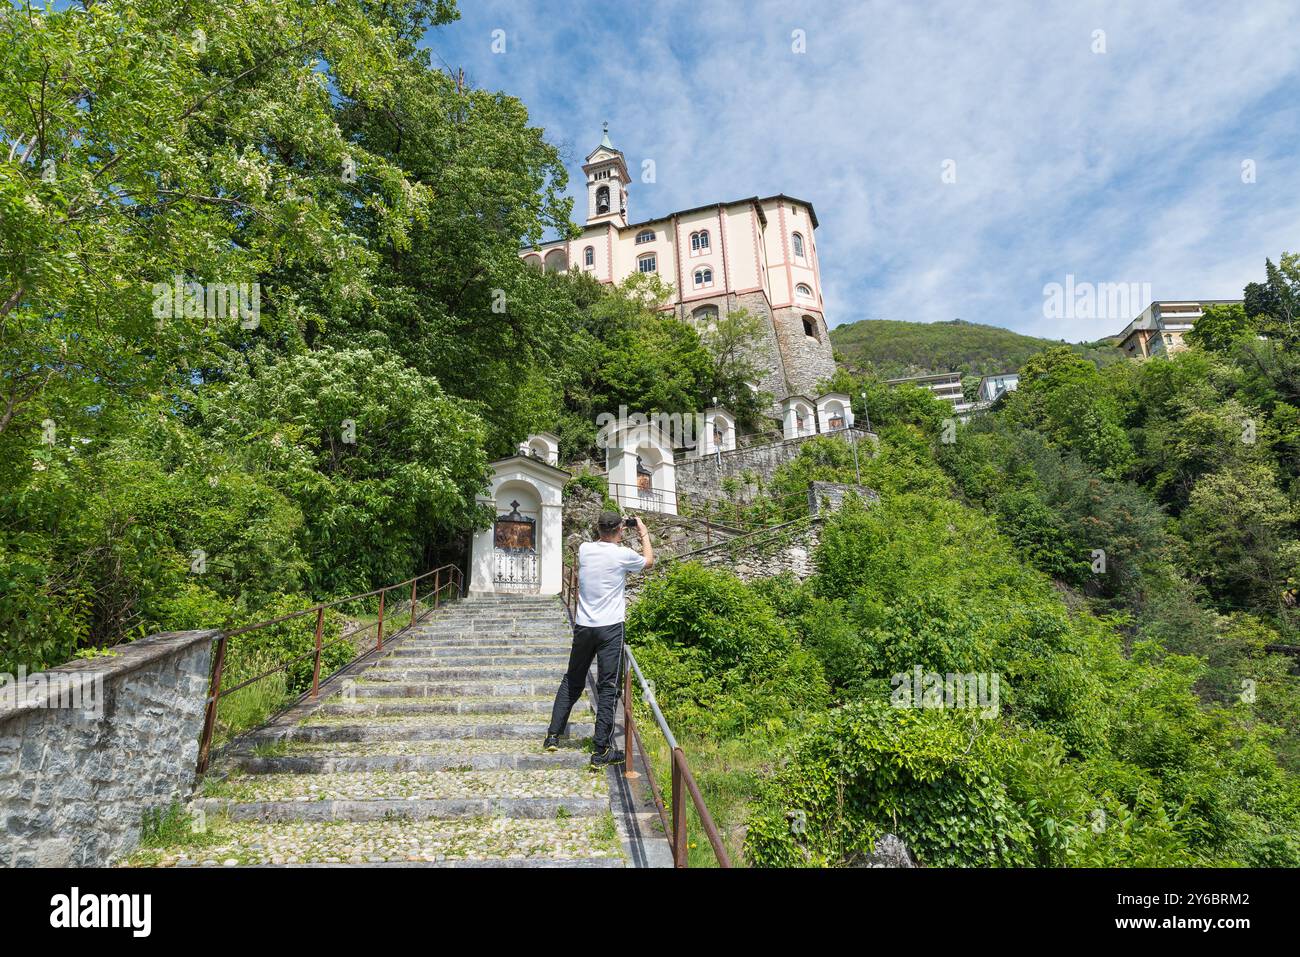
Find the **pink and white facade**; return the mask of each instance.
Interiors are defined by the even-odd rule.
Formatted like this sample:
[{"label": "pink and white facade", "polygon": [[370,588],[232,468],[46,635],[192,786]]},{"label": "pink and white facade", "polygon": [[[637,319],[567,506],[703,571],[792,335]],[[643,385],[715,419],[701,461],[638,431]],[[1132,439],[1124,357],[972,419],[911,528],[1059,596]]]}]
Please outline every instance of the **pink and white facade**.
[{"label": "pink and white facade", "polygon": [[740,307],[767,320],[767,333],[753,357],[765,376],[753,386],[771,393],[776,401],[796,393],[819,394],[819,384],[835,371],[824,312],[815,234],[817,219],[811,203],[781,194],[764,198],[754,197],[693,208],[637,223],[627,222],[627,195],[630,178],[623,153],[612,146],[607,135],[582,165],[587,184],[587,219],[579,237],[521,251],[523,259],[547,271],[582,270],[603,283],[617,283],[638,271],[657,273],[674,291],[664,308],[701,327]]}]

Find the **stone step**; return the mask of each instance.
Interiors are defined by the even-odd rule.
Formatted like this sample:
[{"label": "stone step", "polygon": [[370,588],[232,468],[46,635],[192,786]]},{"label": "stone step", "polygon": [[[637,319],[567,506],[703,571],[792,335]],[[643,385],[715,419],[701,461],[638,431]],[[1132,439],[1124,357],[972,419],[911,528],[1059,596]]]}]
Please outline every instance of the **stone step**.
[{"label": "stone step", "polygon": [[[459,739],[544,739],[547,722],[487,722],[431,724],[426,720],[407,724],[372,718],[368,724],[341,724],[327,723],[303,724],[277,733],[275,738],[263,737],[262,741],[279,740],[337,742],[440,740]],[[588,737],[594,734],[594,722],[569,722],[568,733],[570,737]]]},{"label": "stone step", "polygon": [[435,629],[422,629],[408,636],[405,645],[412,640],[466,637],[495,637],[500,641],[510,642],[526,638],[555,640],[572,638],[572,630],[566,626],[537,624],[532,626],[515,623],[493,623],[489,624],[459,623]]},{"label": "stone step", "polygon": [[449,637],[436,640],[413,637],[406,639],[392,649],[395,652],[407,650],[417,651],[421,653],[430,649],[443,650],[475,648],[515,648],[524,650],[562,648],[568,649],[572,644],[572,634],[567,632],[563,637],[543,637],[523,636],[504,640],[498,637],[488,636],[465,636]]},{"label": "stone step", "polygon": [[137,852],[130,863],[148,866],[200,866],[284,864],[388,864],[452,866],[625,866],[612,816],[604,814],[550,820],[500,817],[478,820],[435,819],[350,822],[317,821],[267,822],[210,821],[210,843],[196,847],[180,846]]},{"label": "stone step", "polygon": [[[314,714],[331,716],[344,715],[360,717],[394,714],[412,715],[419,714],[505,714],[528,713],[550,714],[554,699],[543,696],[531,696],[514,698],[460,698],[445,700],[434,700],[415,698],[372,698],[362,702],[351,703],[338,701],[326,701]],[[590,713],[592,706],[585,696],[575,705],[574,713]]]},{"label": "stone step", "polygon": [[567,659],[569,647],[558,642],[546,645],[505,645],[497,644],[461,647],[452,647],[429,645],[394,648],[379,660],[386,661],[415,659],[420,660],[436,660],[447,664],[470,663],[503,663],[496,659],[509,659],[517,661],[521,658],[535,657],[542,659],[557,657]]},{"label": "stone step", "polygon": [[[244,748],[237,755],[268,758],[277,756],[306,757],[426,756],[460,758],[469,755],[514,755],[517,759],[552,758],[572,750],[587,753],[587,746],[581,738],[561,737],[560,751],[546,752],[542,738],[510,740],[476,739],[377,740],[346,742],[312,741],[282,741],[260,749]],[[467,762],[452,761],[453,766],[460,766]]]},{"label": "stone step", "polygon": [[565,797],[521,798],[488,796],[477,798],[430,799],[382,799],[232,802],[219,799],[196,799],[195,808],[210,814],[222,814],[234,820],[290,821],[305,820],[330,821],[365,821],[403,819],[427,819],[512,817],[554,819],[560,816],[594,816],[609,810],[608,797],[588,798]]},{"label": "stone step", "polygon": [[563,665],[541,666],[520,665],[513,667],[490,666],[476,667],[461,666],[420,668],[402,667],[381,667],[377,665],[366,670],[357,683],[394,682],[409,683],[458,679],[480,680],[493,679],[538,679],[551,678],[558,681],[565,671]]},{"label": "stone step", "polygon": [[[408,771],[433,772],[470,769],[475,770],[509,769],[528,771],[560,769],[588,769],[590,753],[570,739],[560,750],[550,753],[535,754],[515,752],[448,752],[440,754],[288,754],[271,757],[248,755],[231,756],[231,765],[249,774],[297,774],[308,775],[378,771]],[[500,742],[493,742],[494,746],[500,747]]]},{"label": "stone step", "polygon": [[554,694],[558,688],[559,678],[558,672],[551,679],[535,680],[429,681],[413,682],[379,681],[368,683],[359,680],[352,685],[352,693],[357,699],[372,698],[426,698],[443,699],[461,696],[474,697],[515,697]]},{"label": "stone step", "polygon": [[604,778],[585,769],[551,767],[525,770],[510,768],[475,769],[470,766],[449,765],[445,771],[382,770],[309,774],[271,773],[233,773],[224,779],[205,784],[204,799],[240,805],[255,804],[294,804],[306,806],[329,802],[430,802],[503,798],[520,799],[599,798],[606,792]]},{"label": "stone step", "polygon": [[531,617],[524,616],[480,617],[464,616],[423,623],[418,626],[414,633],[451,631],[459,629],[500,630],[516,629],[522,631],[567,628],[567,619],[548,615]]},{"label": "stone step", "polygon": [[563,669],[569,658],[568,654],[467,655],[463,655],[407,654],[377,660],[370,666],[376,668],[454,668],[532,666],[549,666]]}]

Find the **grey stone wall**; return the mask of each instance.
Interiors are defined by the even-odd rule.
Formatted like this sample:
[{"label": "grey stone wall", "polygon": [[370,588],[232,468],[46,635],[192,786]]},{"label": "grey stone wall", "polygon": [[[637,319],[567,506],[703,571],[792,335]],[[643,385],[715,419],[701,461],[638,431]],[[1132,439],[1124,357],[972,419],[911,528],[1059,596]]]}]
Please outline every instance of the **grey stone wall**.
[{"label": "grey stone wall", "polygon": [[[813,436],[784,440],[749,448],[738,449],[703,458],[683,458],[676,463],[676,481],[678,493],[682,498],[727,501],[732,498],[723,489],[723,480],[732,477],[742,478],[748,471],[758,476],[764,486],[770,481],[777,468],[796,457],[802,444]],[[859,445],[859,455],[868,456],[875,454],[876,435],[856,427],[827,434],[845,441],[856,441]],[[736,496],[742,501],[749,501],[759,493],[758,483],[742,485]]]},{"label": "grey stone wall", "polygon": [[[677,562],[695,562],[709,568],[723,568],[746,582],[791,573],[800,580],[808,578],[815,570],[813,554],[820,540],[821,518],[804,518],[782,526],[680,555],[661,565],[656,564],[656,569],[665,569]],[[628,577],[626,588],[628,602],[635,600],[648,579],[658,572],[653,570],[647,575]]]},{"label": "grey stone wall", "polygon": [[879,501],[879,493],[872,489],[860,485],[815,481],[809,484],[809,513],[814,516],[838,510],[847,496],[855,495],[870,504]]},{"label": "grey stone wall", "polygon": [[717,309],[720,316],[725,316],[739,309],[744,309],[764,322],[764,328],[760,337],[747,348],[747,357],[760,372],[759,389],[773,396],[773,403],[769,410],[772,415],[779,415],[779,400],[791,392],[778,341],[776,325],[765,294],[760,291],[742,294],[724,293],[718,296],[677,304],[677,315],[684,321],[691,322],[694,312],[709,304]]},{"label": "grey stone wall", "polygon": [[114,649],[114,655],[75,662],[0,685],[0,866],[103,866],[130,852],[138,842],[141,819],[147,810],[166,807],[174,799],[187,800],[192,789],[215,630],[157,634]]},{"label": "grey stone wall", "polygon": [[[825,322],[814,313],[791,308],[783,308],[775,311],[773,320],[786,377],[792,394],[803,394],[813,397],[820,393],[820,384],[835,373],[833,352]],[[818,324],[818,335],[815,339],[805,333],[802,320],[803,315],[809,315]]]}]

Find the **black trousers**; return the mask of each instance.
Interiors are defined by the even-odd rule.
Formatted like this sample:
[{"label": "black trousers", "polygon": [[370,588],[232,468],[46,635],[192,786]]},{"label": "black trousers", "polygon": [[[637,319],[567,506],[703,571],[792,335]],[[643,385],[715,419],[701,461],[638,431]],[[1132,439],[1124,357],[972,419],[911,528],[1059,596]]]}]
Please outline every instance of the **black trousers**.
[{"label": "black trousers", "polygon": [[554,702],[548,734],[561,734],[567,725],[572,708],[581,697],[593,658],[597,661],[597,702],[594,741],[596,751],[600,752],[610,745],[613,728],[613,717],[619,689],[625,623],[621,623],[595,627],[578,625],[574,627],[574,638],[566,674],[562,679]]}]

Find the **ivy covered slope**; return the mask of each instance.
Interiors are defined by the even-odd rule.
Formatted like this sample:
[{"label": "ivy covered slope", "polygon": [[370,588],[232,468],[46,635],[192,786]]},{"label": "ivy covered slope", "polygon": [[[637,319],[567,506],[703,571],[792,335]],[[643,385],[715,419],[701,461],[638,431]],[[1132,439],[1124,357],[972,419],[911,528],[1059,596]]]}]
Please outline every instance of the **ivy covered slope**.
[{"label": "ivy covered slope", "polygon": [[[1022,334],[998,327],[956,320],[932,323],[890,320],[861,320],[831,329],[831,341],[840,361],[855,367],[873,370],[883,379],[930,373],[957,371],[966,375],[979,376],[1017,370],[1032,356],[1063,344]],[[1109,341],[1070,345],[1073,351],[1101,365],[1122,359],[1122,352]]]},{"label": "ivy covered slope", "polygon": [[[1065,348],[1030,359],[1017,393],[943,442],[948,407],[917,388],[889,389],[876,377],[840,372],[831,385],[866,400],[883,437],[879,455],[862,463],[862,482],[881,493],[878,505],[851,504],[825,522],[812,579],[743,583],[726,573],[681,566],[649,585],[631,614],[630,635],[697,769],[702,787],[736,856],[757,866],[852,865],[887,831],[900,835],[923,863],[936,866],[1295,866],[1300,863],[1300,682],[1289,649],[1300,643],[1296,606],[1300,572],[1296,501],[1300,488],[1300,335],[1293,304],[1300,301],[1300,261],[1285,255],[1240,307],[1212,313],[1187,350],[1170,358],[1098,368]],[[810,442],[771,482],[773,495],[811,480],[854,481],[849,447],[820,438]],[[968,707],[907,707],[897,677],[916,671],[967,677]]]}]

